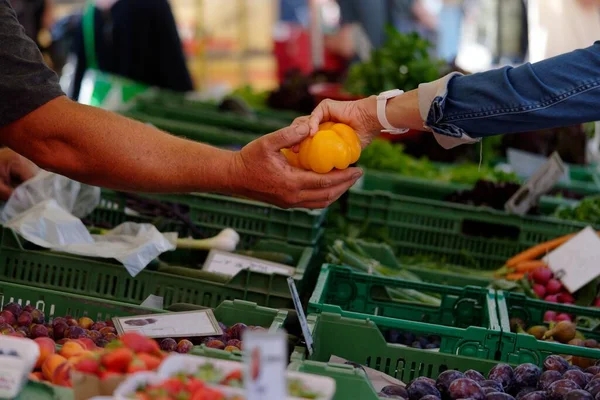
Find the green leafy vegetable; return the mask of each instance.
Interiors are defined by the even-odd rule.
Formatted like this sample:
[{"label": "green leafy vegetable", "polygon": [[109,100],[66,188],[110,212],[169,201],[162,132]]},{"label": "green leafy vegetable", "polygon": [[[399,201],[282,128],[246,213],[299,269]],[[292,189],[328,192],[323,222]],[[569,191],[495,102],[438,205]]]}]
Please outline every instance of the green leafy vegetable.
[{"label": "green leafy vegetable", "polygon": [[585,222],[594,225],[600,225],[600,196],[591,196],[593,197],[588,197],[582,200],[575,206],[567,206],[561,207],[555,212],[555,216],[561,219]]}]

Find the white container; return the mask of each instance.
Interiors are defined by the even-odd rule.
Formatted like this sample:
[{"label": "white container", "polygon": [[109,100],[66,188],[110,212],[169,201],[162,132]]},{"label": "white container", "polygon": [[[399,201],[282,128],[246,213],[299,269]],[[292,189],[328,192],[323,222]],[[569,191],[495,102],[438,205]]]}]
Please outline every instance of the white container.
[{"label": "white container", "polygon": [[39,347],[34,341],[22,338],[0,335],[0,399],[11,399],[17,397],[28,380],[28,375],[32,372],[37,360],[39,356]]}]

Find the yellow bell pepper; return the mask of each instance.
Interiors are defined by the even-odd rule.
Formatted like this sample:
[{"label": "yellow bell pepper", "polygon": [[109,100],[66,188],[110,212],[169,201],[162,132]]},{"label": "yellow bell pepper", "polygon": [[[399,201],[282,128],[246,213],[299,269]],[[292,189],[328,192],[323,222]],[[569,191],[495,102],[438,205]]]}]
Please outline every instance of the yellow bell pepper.
[{"label": "yellow bell pepper", "polygon": [[320,125],[319,130],[313,137],[310,137],[301,142],[298,153],[294,153],[291,149],[282,149],[282,152],[292,166],[302,168],[323,174],[330,172],[333,168],[342,169],[346,169],[350,165],[358,161],[361,153],[361,145],[360,140],[353,129],[347,125],[339,123],[328,122]]}]

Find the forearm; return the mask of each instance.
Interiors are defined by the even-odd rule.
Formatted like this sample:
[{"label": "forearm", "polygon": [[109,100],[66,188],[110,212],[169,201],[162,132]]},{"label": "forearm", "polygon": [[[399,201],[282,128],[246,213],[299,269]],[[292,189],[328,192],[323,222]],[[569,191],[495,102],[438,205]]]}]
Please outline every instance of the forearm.
[{"label": "forearm", "polygon": [[41,167],[86,183],[121,190],[152,192],[187,192],[198,191],[231,193],[234,185],[226,171],[231,167],[233,153],[172,136],[150,126],[98,109],[77,104],[61,96],[18,121],[0,130],[0,134],[5,144],[30,159]]}]

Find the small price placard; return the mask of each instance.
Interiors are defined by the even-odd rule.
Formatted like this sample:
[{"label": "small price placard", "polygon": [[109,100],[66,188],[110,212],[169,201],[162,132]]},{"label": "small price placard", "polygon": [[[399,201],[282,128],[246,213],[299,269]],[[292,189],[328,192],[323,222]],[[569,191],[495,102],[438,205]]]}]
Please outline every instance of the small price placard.
[{"label": "small price placard", "polygon": [[287,353],[287,336],[282,332],[268,332],[246,331],[243,338],[244,348],[245,374],[245,383],[247,394],[247,400],[279,400],[287,398],[287,392],[286,371],[288,354]]},{"label": "small price placard", "polygon": [[127,332],[137,332],[151,338],[162,338],[169,337],[173,338],[184,337],[222,336],[222,331],[211,309],[195,311],[145,315],[129,317],[117,317],[113,318],[115,328],[120,335]]},{"label": "small price placard", "polygon": [[574,293],[591,281],[600,276],[600,241],[596,232],[591,227],[587,227],[564,244],[547,255],[544,260],[570,293]]},{"label": "small price placard", "polygon": [[255,258],[212,249],[210,252],[202,269],[206,271],[230,276],[234,276],[240,271],[244,269],[248,269],[254,272],[259,272],[267,274],[278,274],[288,276],[292,276],[295,272],[294,268],[284,265]]}]

